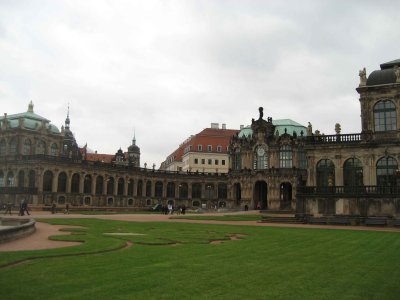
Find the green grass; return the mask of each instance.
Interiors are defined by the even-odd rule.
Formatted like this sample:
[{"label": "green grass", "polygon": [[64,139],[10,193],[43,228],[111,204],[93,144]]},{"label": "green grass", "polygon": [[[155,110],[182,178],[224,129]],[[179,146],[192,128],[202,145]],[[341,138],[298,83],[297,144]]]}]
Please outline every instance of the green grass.
[{"label": "green grass", "polygon": [[[400,288],[398,281],[400,277],[400,234],[395,232],[375,232],[319,229],[279,228],[179,223],[147,223],[86,219],[55,219],[47,221],[56,224],[81,225],[86,229],[74,229],[74,235],[61,237],[56,239],[81,240],[86,242],[79,246],[43,251],[28,251],[0,253],[0,265],[29,258],[42,257],[4,268],[0,268],[0,299],[220,299],[398,299]],[[126,232],[145,234],[133,236],[107,236],[104,232]],[[104,253],[94,253],[122,247],[128,240],[134,243],[132,247]],[[241,240],[229,240],[234,233],[243,235]],[[223,240],[221,244],[209,244],[213,240]],[[88,254],[78,256],[79,252]]]},{"label": "green grass", "polygon": [[260,221],[261,219],[261,215],[257,214],[244,214],[240,215],[236,215],[211,216],[209,215],[199,216],[183,215],[170,217],[173,219],[179,219],[200,220],[206,220],[227,221]]}]

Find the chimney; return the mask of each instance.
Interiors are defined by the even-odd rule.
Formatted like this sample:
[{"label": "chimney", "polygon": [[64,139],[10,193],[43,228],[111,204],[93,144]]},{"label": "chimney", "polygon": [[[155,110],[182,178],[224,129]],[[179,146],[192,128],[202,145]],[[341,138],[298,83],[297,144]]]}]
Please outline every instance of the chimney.
[{"label": "chimney", "polygon": [[214,129],[219,129],[219,123],[211,123],[211,128]]},{"label": "chimney", "polygon": [[225,130],[226,130],[226,124],[223,123],[222,125],[222,129]]}]

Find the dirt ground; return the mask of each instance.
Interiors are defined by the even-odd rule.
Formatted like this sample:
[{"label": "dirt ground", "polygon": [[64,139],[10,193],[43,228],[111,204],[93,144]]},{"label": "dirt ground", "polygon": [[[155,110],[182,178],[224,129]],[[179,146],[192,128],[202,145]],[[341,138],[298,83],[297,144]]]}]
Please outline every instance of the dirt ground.
[{"label": "dirt ground", "polygon": [[[318,228],[329,229],[352,230],[368,230],[381,231],[400,232],[399,228],[374,227],[356,226],[341,226],[319,225],[297,224],[288,224],[262,223],[254,221],[215,221],[174,219],[170,219],[170,215],[154,214],[123,214],[101,215],[93,215],[71,214],[66,215],[61,213],[56,214],[52,214],[48,212],[38,211],[33,211],[30,217],[33,218],[92,218],[127,221],[138,222],[178,222],[210,224],[244,225],[249,226],[280,227],[303,228]],[[80,243],[74,242],[52,241],[47,237],[55,235],[65,235],[66,233],[59,230],[65,228],[71,228],[74,226],[52,225],[46,223],[36,222],[36,231],[29,236],[10,242],[0,244],[0,252],[11,251],[33,250],[57,248],[63,247],[74,246]],[[203,215],[249,214],[250,213],[259,214],[259,211],[250,211],[246,212],[220,213],[208,213]]]}]

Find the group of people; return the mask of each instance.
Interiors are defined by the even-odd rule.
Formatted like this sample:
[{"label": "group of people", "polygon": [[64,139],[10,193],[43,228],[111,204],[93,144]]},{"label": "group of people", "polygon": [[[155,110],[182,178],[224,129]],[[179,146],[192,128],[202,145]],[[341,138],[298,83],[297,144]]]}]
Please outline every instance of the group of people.
[{"label": "group of people", "polygon": [[166,205],[168,206],[163,206],[161,212],[166,215],[170,214],[172,215],[175,211],[178,215],[182,214],[184,215],[186,211],[186,209],[185,205],[180,206],[176,207],[175,207],[171,204]]},{"label": "group of people", "polygon": [[[19,206],[19,210],[18,215],[20,216],[24,216],[26,211],[27,216],[28,215],[30,215],[27,201],[24,199],[22,199]],[[13,205],[9,200],[7,203],[3,205],[4,213],[5,216],[7,214],[12,215],[12,211]]]}]

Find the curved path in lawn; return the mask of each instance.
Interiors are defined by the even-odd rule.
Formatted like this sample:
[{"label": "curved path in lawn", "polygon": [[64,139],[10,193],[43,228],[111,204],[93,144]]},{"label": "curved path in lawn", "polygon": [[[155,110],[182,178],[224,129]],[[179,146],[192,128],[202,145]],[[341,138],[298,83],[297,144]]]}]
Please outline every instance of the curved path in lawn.
[{"label": "curved path in lawn", "polygon": [[[67,215],[60,213],[56,214],[52,214],[48,212],[38,211],[31,212],[31,217],[36,218],[92,218],[138,222],[180,222],[206,224],[215,224],[238,225],[273,227],[309,228],[337,229],[344,230],[367,230],[396,232],[400,232],[400,228],[386,227],[345,226],[318,225],[300,224],[262,223],[255,221],[227,221],[205,220],[170,219],[170,215],[154,214],[126,214],[94,215],[72,214]],[[34,250],[56,248],[72,246],[80,244],[76,242],[52,241],[47,237],[55,235],[64,235],[68,233],[64,231],[58,231],[62,228],[71,228],[75,226],[63,225],[51,225],[46,223],[36,222],[36,231],[29,236],[13,241],[8,242],[0,245],[0,252],[9,251]],[[252,214],[259,214],[258,210],[245,212],[206,213],[201,215],[207,216],[218,215],[218,216],[229,215]],[[199,216],[197,213],[195,216]]]}]

